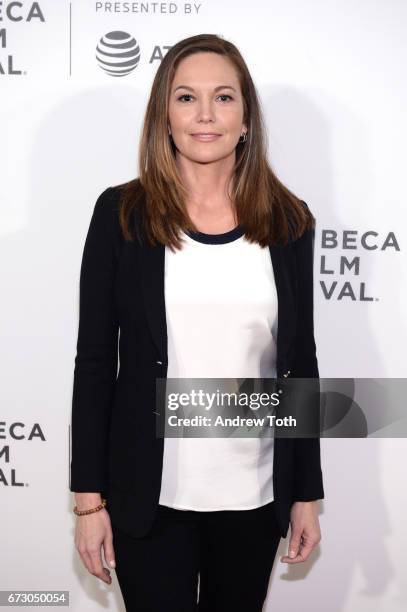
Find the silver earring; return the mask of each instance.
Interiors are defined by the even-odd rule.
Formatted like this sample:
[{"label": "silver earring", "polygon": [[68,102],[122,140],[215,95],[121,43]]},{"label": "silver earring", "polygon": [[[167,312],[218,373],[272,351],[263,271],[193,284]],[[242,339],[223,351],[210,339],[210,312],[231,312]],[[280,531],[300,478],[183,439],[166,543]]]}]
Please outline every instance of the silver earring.
[{"label": "silver earring", "polygon": [[[246,142],[247,140],[247,132],[244,132],[240,137],[238,141],[240,143]],[[243,140],[242,138],[243,136]]]}]

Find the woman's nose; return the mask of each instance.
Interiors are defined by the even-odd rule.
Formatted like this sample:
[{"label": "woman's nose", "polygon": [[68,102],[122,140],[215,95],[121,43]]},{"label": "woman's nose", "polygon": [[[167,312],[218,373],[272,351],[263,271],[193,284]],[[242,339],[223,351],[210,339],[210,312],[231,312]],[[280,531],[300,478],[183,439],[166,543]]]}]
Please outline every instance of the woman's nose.
[{"label": "woman's nose", "polygon": [[215,110],[211,101],[202,101],[198,103],[198,120],[204,121],[213,120],[215,116]]}]

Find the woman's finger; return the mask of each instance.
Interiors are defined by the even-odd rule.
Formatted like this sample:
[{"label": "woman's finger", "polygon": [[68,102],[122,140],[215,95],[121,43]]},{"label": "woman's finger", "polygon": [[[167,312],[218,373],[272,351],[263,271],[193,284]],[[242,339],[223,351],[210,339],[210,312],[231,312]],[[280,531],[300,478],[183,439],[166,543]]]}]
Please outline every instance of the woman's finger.
[{"label": "woman's finger", "polygon": [[102,559],[101,554],[101,546],[97,550],[93,549],[88,551],[91,561],[93,571],[92,572],[95,576],[99,578],[103,581],[107,583],[111,583],[110,571],[106,568],[103,567]]},{"label": "woman's finger", "polygon": [[110,534],[106,535],[103,544],[104,553],[104,557],[106,562],[109,567],[115,568],[115,556],[113,544],[113,537],[111,532]]}]

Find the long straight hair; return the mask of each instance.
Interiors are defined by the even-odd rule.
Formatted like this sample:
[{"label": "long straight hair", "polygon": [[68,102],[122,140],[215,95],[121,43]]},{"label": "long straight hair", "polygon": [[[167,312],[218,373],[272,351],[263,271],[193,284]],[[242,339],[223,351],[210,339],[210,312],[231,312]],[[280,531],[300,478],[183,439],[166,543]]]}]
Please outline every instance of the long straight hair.
[{"label": "long straight hair", "polygon": [[198,231],[188,214],[185,203],[188,195],[177,168],[175,156],[175,146],[168,132],[168,112],[170,93],[175,72],[180,62],[190,55],[202,52],[211,52],[228,58],[233,64],[238,76],[243,98],[244,120],[248,128],[246,142],[238,143],[235,151],[236,159],[229,193],[235,208],[238,223],[244,231],[247,240],[257,243],[264,247],[270,244],[284,244],[301,236],[304,230],[315,226],[315,219],[306,205],[281,182],[271,168],[267,158],[267,145],[266,130],[256,89],[244,59],[235,45],[219,36],[212,34],[201,34],[181,40],[170,49],[161,61],[153,82],[145,114],[139,148],[139,177],[118,186],[121,191],[119,214],[123,235],[126,240],[133,240],[141,235],[135,230],[141,226],[134,222],[134,214],[139,215],[144,234],[153,246],[158,242],[173,249],[182,248],[181,230]]}]

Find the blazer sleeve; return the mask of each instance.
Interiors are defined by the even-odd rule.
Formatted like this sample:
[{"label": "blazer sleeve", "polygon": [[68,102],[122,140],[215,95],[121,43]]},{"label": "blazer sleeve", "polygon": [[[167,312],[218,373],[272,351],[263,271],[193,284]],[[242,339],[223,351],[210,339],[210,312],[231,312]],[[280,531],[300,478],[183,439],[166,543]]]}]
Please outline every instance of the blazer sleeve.
[{"label": "blazer sleeve", "polygon": [[[298,317],[295,360],[293,366],[293,376],[297,378],[315,378],[315,401],[311,406],[312,414],[308,415],[312,422],[313,431],[317,431],[319,437],[320,425],[319,374],[315,340],[314,335],[313,306],[313,270],[315,229],[309,229],[304,232],[302,236],[293,243],[295,255],[297,274],[298,306]],[[293,501],[309,501],[324,498],[324,493],[320,453],[320,437],[294,438],[294,476]],[[307,204],[303,202],[304,206],[309,210]]]},{"label": "blazer sleeve", "polygon": [[112,214],[112,200],[111,196],[113,188],[109,187],[98,198],[95,204],[84,246],[80,272],[79,291],[79,323],[74,370],[71,422],[71,443],[70,490],[76,492],[104,492],[108,487],[108,450],[110,418],[117,374],[118,356],[118,321],[114,300],[114,286],[116,270],[116,260],[114,242],[114,218]]}]

